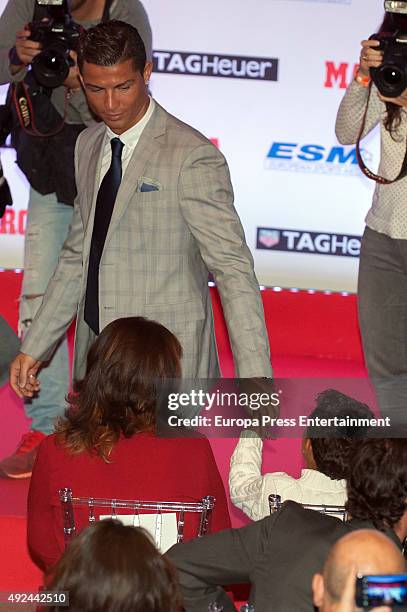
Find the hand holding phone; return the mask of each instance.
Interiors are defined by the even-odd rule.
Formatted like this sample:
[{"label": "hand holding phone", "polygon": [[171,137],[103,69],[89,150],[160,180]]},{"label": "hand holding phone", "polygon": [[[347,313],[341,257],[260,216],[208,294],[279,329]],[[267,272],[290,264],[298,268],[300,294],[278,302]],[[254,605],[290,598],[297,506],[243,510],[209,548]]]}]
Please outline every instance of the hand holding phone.
[{"label": "hand holding phone", "polygon": [[403,606],[407,606],[407,574],[382,574],[380,575],[374,575],[358,576],[356,580],[356,603],[358,607],[371,609],[376,606],[390,606],[394,608]]}]

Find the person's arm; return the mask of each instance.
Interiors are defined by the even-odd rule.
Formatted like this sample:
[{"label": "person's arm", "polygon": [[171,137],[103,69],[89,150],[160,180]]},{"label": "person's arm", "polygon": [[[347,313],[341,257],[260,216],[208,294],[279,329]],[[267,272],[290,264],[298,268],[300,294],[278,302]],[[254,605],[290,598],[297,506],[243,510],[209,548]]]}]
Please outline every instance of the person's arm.
[{"label": "person's arm", "polygon": [[28,546],[33,559],[38,566],[44,571],[53,566],[63,551],[61,550],[55,537],[56,531],[54,527],[54,512],[50,501],[52,495],[49,484],[49,471],[50,459],[48,450],[49,444],[53,443],[51,438],[46,438],[42,443],[39,448],[36,460],[33,468],[28,496],[27,517],[27,532]]},{"label": "person's arm", "polygon": [[[76,314],[80,295],[82,272],[82,251],[84,235],[84,231],[79,204],[80,200],[80,193],[75,200],[73,215],[68,235],[60,253],[58,264],[53,276],[49,282],[39,310],[33,320],[21,346],[20,352],[10,365],[10,384],[12,388],[19,397],[32,397],[35,392],[39,390],[39,382],[36,378],[37,373],[43,362],[51,358],[60,340],[69,327]],[[75,172],[78,171],[77,149],[81,137],[80,133],[76,144],[75,157]]]},{"label": "person's arm", "polygon": [[[41,361],[50,359],[59,341],[68,328],[76,313],[81,291],[83,243],[84,237],[84,229],[80,209],[80,194],[78,194],[75,201],[72,220],[67,239],[63,245],[55,272],[48,285],[41,306],[32,323],[21,346],[21,351]],[[80,134],[76,143],[75,160],[75,172],[78,173],[78,157],[77,152],[82,134]]]},{"label": "person's arm", "polygon": [[[367,103],[369,105],[364,128],[361,138],[365,137],[379,122],[382,115],[386,110],[384,102],[380,100],[376,86],[371,84],[371,93],[369,87],[362,82],[369,79],[369,71],[371,67],[376,67],[381,64],[382,57],[382,53],[373,48],[378,45],[378,41],[362,41],[359,70],[355,78],[350,84],[340,104],[336,120],[335,131],[337,137],[340,143],[344,145],[356,144]],[[360,76],[360,83],[355,79]]]},{"label": "person's arm", "polygon": [[199,247],[201,255],[207,267],[214,276],[220,294],[235,363],[236,377],[271,377],[271,369],[268,336],[265,324],[263,306],[258,284],[254,271],[253,259],[246,242],[241,222],[233,204],[233,191],[226,161],[222,154],[210,143],[197,146],[185,159],[180,172],[178,187],[180,207],[184,218]]},{"label": "person's arm", "polygon": [[230,492],[230,496],[232,503],[240,509],[253,520],[258,520],[269,514],[268,503],[264,491],[270,489],[264,486],[266,479],[270,479],[270,474],[262,475],[261,471],[263,442],[254,432],[248,431],[242,433],[230,460],[229,486]]},{"label": "person's arm", "polygon": [[[24,28],[28,22],[32,20],[35,4],[34,0],[8,0],[3,12],[0,17],[0,84],[21,80],[26,75],[26,66],[32,59],[39,50],[40,44],[33,41],[30,41],[24,38]],[[21,65],[12,65],[10,61],[9,55],[11,48],[18,46],[18,54],[24,63]]]},{"label": "person's arm", "polygon": [[224,612],[237,610],[221,586],[229,584],[245,584],[251,582],[251,572],[268,541],[268,531],[274,522],[274,517],[269,517],[263,521],[259,521],[239,529],[231,529],[176,545],[168,551],[167,556],[177,569],[186,612],[201,612],[208,609],[210,603],[217,602],[222,605]]}]

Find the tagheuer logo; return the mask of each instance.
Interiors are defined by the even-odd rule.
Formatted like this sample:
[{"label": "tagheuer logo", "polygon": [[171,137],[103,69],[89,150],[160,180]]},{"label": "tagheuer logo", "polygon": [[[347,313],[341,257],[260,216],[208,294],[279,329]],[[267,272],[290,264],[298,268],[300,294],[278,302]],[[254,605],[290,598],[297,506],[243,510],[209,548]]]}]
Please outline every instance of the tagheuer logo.
[{"label": "tagheuer logo", "polygon": [[335,234],[300,230],[258,227],[256,249],[273,250],[302,253],[358,257],[360,253],[361,240],[360,236],[352,235]]},{"label": "tagheuer logo", "polygon": [[154,72],[176,74],[247,79],[256,80],[277,81],[278,77],[278,58],[268,58],[199,53],[191,52],[169,51],[158,50],[153,53]]}]

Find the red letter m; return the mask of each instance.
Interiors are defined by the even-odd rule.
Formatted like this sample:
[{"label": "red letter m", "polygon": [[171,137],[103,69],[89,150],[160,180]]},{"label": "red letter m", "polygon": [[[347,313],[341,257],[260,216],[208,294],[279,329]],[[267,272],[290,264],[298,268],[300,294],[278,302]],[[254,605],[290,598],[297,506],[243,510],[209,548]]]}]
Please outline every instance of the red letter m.
[{"label": "red letter m", "polygon": [[337,81],[339,81],[339,88],[344,89],[347,87],[346,75],[348,67],[348,63],[341,63],[337,68],[333,61],[326,61],[326,80],[324,86],[327,88],[332,88]]}]

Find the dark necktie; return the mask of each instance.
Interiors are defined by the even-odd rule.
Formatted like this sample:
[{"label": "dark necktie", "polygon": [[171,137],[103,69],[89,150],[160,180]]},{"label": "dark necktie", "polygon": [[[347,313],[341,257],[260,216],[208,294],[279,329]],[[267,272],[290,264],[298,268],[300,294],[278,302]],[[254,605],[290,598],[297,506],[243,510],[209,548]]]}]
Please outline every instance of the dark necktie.
[{"label": "dark necktie", "polygon": [[122,175],[122,167],[121,156],[124,143],[118,138],[111,139],[112,156],[110,166],[101,183],[97,197],[93,230],[91,242],[85,301],[84,318],[89,327],[97,334],[99,334],[99,265],[112,215],[113,210]]}]

